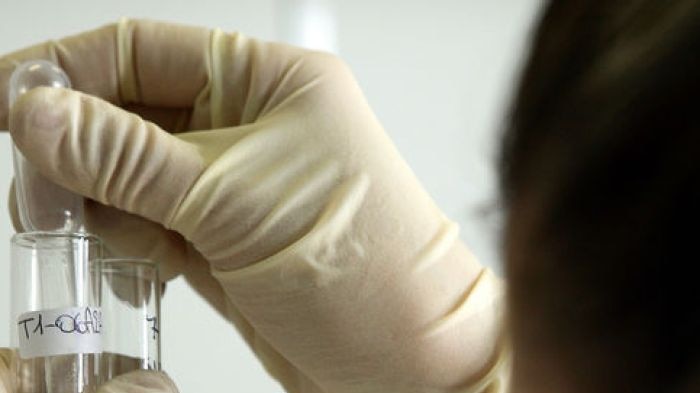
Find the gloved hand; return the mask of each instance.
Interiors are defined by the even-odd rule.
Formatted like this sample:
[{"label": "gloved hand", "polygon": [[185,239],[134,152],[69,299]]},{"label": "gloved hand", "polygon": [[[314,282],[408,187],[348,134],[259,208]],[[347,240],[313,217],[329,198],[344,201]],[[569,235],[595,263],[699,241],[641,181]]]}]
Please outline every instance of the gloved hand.
[{"label": "gloved hand", "polygon": [[[98,389],[98,393],[177,393],[178,391],[171,379],[165,374],[160,372],[142,371],[140,370],[121,375],[107,382]],[[14,354],[10,349],[4,348],[0,348],[0,393],[13,393],[15,384],[13,380],[14,376],[11,370],[12,361]]]},{"label": "gloved hand", "polygon": [[[122,21],[117,25],[17,52],[0,60],[0,92],[16,62],[32,58],[51,59],[64,67],[78,92],[39,87],[19,99],[8,117],[12,137],[29,161],[46,177],[97,202],[87,205],[89,230],[103,238],[113,253],[148,257],[161,262],[168,278],[181,273],[218,311],[235,324],[270,373],[290,392],[402,392],[501,391],[507,370],[501,338],[500,290],[497,278],[482,268],[458,238],[458,228],[437,209],[385,134],[347,67],[334,56],[205,29],[141,21]],[[7,126],[7,114],[0,111],[0,128]]]}]

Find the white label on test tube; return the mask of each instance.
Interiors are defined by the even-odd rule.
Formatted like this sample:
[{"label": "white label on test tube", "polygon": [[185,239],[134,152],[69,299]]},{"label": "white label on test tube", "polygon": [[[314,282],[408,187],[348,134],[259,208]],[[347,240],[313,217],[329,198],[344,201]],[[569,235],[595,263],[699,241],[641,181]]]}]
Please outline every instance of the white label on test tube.
[{"label": "white label on test tube", "polygon": [[48,356],[87,353],[102,353],[102,314],[100,308],[87,306],[83,307],[66,308],[29,312],[21,315],[18,319],[19,350],[20,358],[25,359]]}]

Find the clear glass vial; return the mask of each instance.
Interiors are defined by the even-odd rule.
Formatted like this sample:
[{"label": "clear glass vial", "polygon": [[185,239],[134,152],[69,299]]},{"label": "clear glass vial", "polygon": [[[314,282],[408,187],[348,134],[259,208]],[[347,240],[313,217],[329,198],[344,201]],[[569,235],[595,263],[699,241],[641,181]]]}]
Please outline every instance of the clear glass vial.
[{"label": "clear glass vial", "polygon": [[145,259],[106,259],[101,262],[102,288],[101,304],[104,324],[103,337],[104,352],[102,356],[101,373],[105,381],[124,373],[140,369],[147,370],[160,370],[160,334],[161,330],[160,309],[161,285],[157,264]]},{"label": "clear glass vial", "polygon": [[100,296],[101,277],[99,261],[102,257],[102,248],[98,239],[90,235],[42,232],[18,233],[11,240],[11,313],[10,317],[12,346],[18,351],[13,367],[18,380],[17,393],[87,393],[95,391],[100,382],[99,373],[99,355],[102,351]]}]

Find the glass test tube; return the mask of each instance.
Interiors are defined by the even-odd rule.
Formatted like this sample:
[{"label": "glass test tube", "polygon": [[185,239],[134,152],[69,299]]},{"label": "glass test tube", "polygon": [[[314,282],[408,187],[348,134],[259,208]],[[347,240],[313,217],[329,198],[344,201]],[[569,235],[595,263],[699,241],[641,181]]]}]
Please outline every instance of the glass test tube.
[{"label": "glass test tube", "polygon": [[103,338],[104,352],[102,356],[101,374],[106,381],[123,373],[140,369],[149,370],[160,370],[160,308],[161,286],[157,264],[146,259],[106,259],[101,262],[102,285],[102,312],[104,323]]},{"label": "glass test tube", "polygon": [[49,232],[31,232],[16,234],[11,240],[11,336],[13,347],[19,349],[13,366],[18,380],[17,393],[85,393],[94,392],[99,384],[98,355],[102,350],[101,339],[101,315],[99,306],[100,288],[100,273],[101,245],[98,239],[90,235]]}]

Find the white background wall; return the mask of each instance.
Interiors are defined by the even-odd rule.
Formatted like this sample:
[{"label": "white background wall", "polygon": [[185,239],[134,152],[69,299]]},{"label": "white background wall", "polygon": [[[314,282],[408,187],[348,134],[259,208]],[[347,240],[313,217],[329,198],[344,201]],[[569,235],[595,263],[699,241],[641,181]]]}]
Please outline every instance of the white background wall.
[{"label": "white background wall", "polygon": [[[117,20],[120,16],[145,17],[240,31],[248,35],[334,50],[350,64],[374,109],[404,156],[431,194],[450,217],[462,225],[462,237],[484,263],[498,270],[497,235],[498,215],[494,205],[496,196],[494,169],[498,133],[526,37],[539,6],[539,0],[360,0],[343,2],[339,0],[159,0],[87,1],[0,0],[0,54],[41,41],[75,33]],[[175,280],[169,287],[163,303],[163,365],[184,392],[210,391],[281,392],[280,387],[268,377],[235,332],[180,280]],[[4,133],[0,137],[0,321],[0,346],[8,345],[9,285],[9,240],[12,230],[4,201],[12,174],[9,137]],[[190,337],[195,324],[208,324],[211,333],[204,337]]]}]

